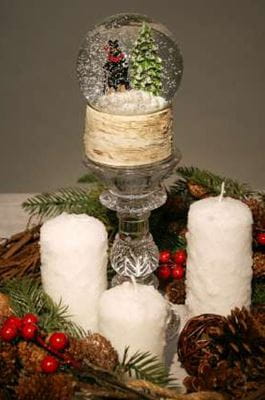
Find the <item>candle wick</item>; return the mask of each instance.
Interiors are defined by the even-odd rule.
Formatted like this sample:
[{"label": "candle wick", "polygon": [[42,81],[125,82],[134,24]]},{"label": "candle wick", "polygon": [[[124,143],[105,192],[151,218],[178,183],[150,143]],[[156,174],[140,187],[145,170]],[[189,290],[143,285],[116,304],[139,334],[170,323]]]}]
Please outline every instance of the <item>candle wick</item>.
[{"label": "candle wick", "polygon": [[137,284],[136,280],[134,276],[130,276],[130,278],[134,288],[134,291],[137,292],[138,291]]},{"label": "candle wick", "polygon": [[223,199],[225,192],[225,182],[223,181],[221,185],[221,192],[218,200],[220,203]]}]

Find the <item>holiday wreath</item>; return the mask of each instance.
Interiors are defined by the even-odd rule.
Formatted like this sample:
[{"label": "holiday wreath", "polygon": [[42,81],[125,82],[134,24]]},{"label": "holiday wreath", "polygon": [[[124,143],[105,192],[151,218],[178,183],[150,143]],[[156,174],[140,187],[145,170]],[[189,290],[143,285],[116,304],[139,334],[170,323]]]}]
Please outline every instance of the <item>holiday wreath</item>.
[{"label": "holiday wreath", "polygon": [[265,193],[253,190],[247,185],[193,167],[187,168],[181,167],[176,170],[179,177],[168,189],[168,202],[151,215],[151,230],[160,249],[160,265],[157,271],[161,289],[172,303],[181,304],[185,303],[185,279],[186,245],[185,236],[187,224],[187,215],[190,205],[199,199],[220,193],[221,184],[225,179],[227,195],[245,202],[251,210],[254,218],[253,235],[253,259],[252,306],[250,310],[242,309],[231,310],[231,314],[226,317],[212,314],[204,314],[190,319],[180,334],[177,351],[180,360],[188,375],[183,381],[188,394],[179,394],[177,377],[172,377],[167,368],[149,353],[138,353],[128,357],[128,349],[125,350],[123,360],[119,360],[116,351],[108,340],[98,333],[89,334],[72,322],[66,307],[62,304],[55,304],[43,290],[40,281],[39,232],[43,217],[54,216],[64,211],[72,213],[86,213],[100,219],[108,229],[110,245],[118,226],[116,216],[99,204],[98,197],[103,188],[93,176],[85,175],[80,179],[78,188],[62,189],[55,193],[43,193],[27,200],[22,206],[30,215],[39,219],[35,225],[32,218],[26,230],[0,242],[0,277],[1,281],[0,308],[0,399],[70,399],[74,398],[153,399],[212,399],[265,399]]}]

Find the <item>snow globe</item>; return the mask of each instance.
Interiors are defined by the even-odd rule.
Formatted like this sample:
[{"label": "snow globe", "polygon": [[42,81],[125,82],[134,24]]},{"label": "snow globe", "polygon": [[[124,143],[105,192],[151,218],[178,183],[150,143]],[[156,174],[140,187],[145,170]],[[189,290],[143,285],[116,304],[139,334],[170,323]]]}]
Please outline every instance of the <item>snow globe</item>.
[{"label": "snow globe", "polygon": [[114,286],[133,276],[139,282],[156,285],[156,278],[153,273],[158,266],[158,250],[149,231],[148,219],[152,210],[161,206],[166,200],[166,192],[161,182],[169,175],[180,160],[180,153],[174,144],[172,125],[173,118],[172,101],[180,83],[183,70],[182,57],[176,43],[167,28],[147,17],[135,14],[119,14],[108,18],[87,33],[80,48],[77,61],[77,74],[81,90],[87,102],[84,141],[87,167],[102,180],[107,189],[100,197],[101,203],[110,209],[117,211],[119,221],[119,230],[112,247],[110,258],[112,266],[117,273],[113,281]]}]

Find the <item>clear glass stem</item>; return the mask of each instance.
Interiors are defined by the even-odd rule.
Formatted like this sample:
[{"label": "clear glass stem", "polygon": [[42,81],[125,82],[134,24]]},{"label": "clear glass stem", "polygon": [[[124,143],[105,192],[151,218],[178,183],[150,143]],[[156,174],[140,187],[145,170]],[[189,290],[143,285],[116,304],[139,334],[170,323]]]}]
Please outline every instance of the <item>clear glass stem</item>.
[{"label": "clear glass stem", "polygon": [[121,213],[118,213],[119,223],[119,233],[117,234],[111,251],[110,258],[113,269],[117,272],[118,275],[114,277],[112,284],[115,285],[119,284],[133,276],[137,282],[141,283],[157,285],[157,280],[153,273],[158,266],[158,249],[153,240],[152,236],[149,231],[149,220],[150,212],[147,212],[140,215],[129,215]]},{"label": "clear glass stem", "polygon": [[144,214],[139,216],[131,217],[133,216],[128,216],[121,214],[118,215],[119,221],[119,229],[120,237],[125,240],[126,239],[133,240],[138,239],[142,239],[149,234],[149,219],[150,213],[146,213]]}]

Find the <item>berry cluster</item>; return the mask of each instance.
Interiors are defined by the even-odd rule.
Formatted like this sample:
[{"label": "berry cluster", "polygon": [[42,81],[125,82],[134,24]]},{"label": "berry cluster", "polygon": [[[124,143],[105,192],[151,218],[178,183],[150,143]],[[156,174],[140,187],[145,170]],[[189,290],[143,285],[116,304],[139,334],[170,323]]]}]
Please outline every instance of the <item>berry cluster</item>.
[{"label": "berry cluster", "polygon": [[157,274],[158,278],[165,281],[171,278],[179,280],[183,278],[185,274],[185,267],[186,263],[187,255],[185,250],[180,249],[174,252],[170,252],[169,250],[164,250],[160,252],[159,259],[159,267],[157,270]]},{"label": "berry cluster", "polygon": [[265,246],[265,232],[260,232],[259,234],[258,232],[256,239],[257,239],[257,243],[262,246]]},{"label": "berry cluster", "polygon": [[[41,362],[41,368],[44,373],[53,373],[57,371],[60,365],[58,358],[64,359],[64,357],[59,353],[63,351],[67,348],[69,341],[67,335],[62,332],[54,332],[48,337],[47,342],[42,337],[38,323],[38,317],[34,314],[28,313],[21,318],[14,316],[7,317],[0,330],[0,339],[3,341],[10,342],[14,340],[23,339],[27,341],[34,341],[44,348],[50,353],[54,354],[45,356]],[[53,355],[58,356],[56,359]]]}]

